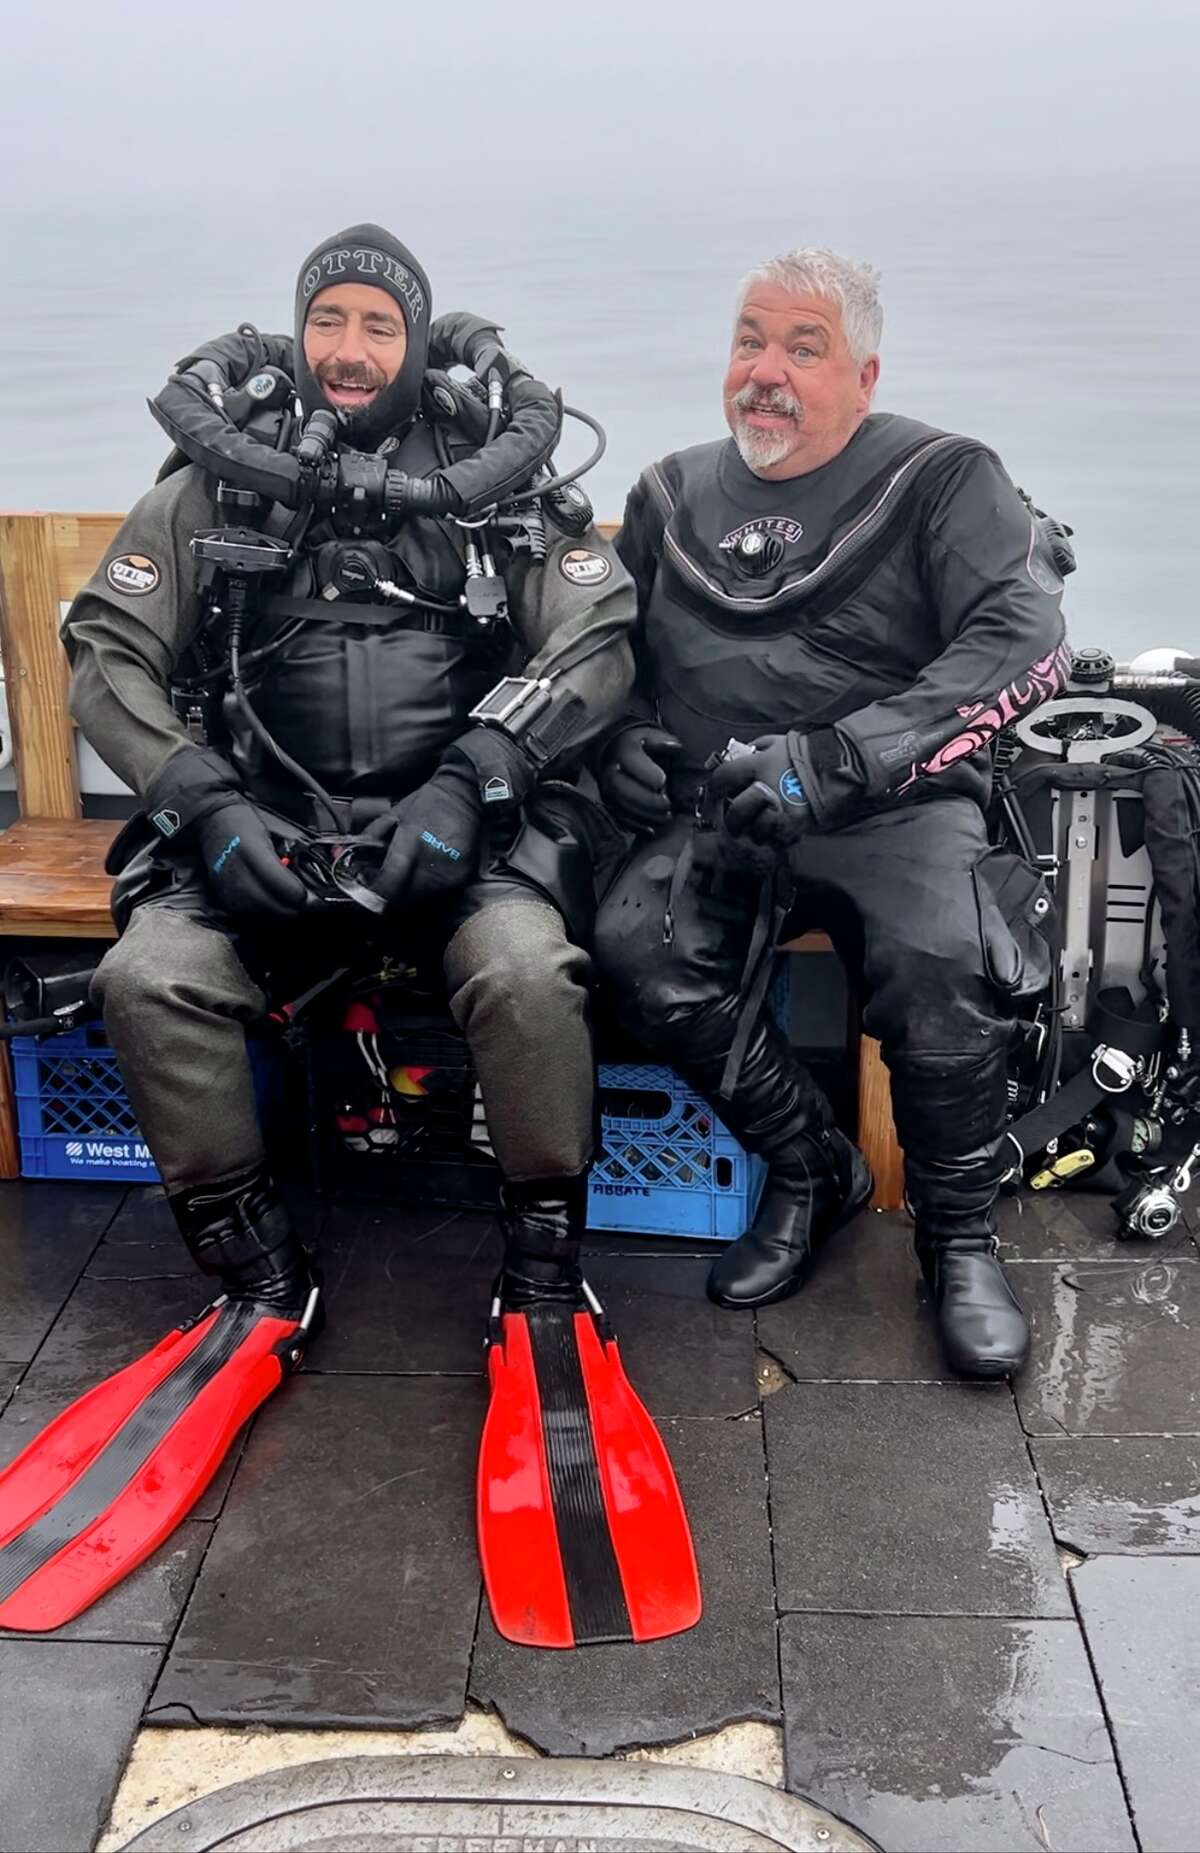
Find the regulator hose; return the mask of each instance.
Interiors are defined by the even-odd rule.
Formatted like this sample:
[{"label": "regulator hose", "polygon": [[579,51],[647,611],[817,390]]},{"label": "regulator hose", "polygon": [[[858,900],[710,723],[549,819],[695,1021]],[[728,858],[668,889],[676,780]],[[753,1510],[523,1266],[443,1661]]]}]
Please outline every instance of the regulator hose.
[{"label": "regulator hose", "polygon": [[[225,478],[291,510],[299,509],[311,499],[310,481],[292,453],[276,449],[238,426],[225,400],[250,382],[265,381],[262,400],[250,391],[248,403],[268,405],[278,392],[277,376],[289,376],[293,349],[287,337],[261,334],[248,323],[187,355],[148,407],[181,455],[211,475]],[[450,314],[434,323],[433,351],[440,362],[468,366],[476,359],[487,370],[482,382],[494,401],[501,386],[508,402],[509,421],[476,453],[419,478],[389,469],[385,506],[394,517],[414,514],[471,518],[509,498],[547,464],[560,438],[563,412],[560,397],[535,379],[498,345],[498,330],[478,318]]]}]

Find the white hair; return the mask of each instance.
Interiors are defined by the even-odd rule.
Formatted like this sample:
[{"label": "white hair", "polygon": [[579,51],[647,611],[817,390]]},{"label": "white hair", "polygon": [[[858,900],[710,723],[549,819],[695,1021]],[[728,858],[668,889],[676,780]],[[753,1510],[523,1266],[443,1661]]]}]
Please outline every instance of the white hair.
[{"label": "white hair", "polygon": [[769,259],[754,268],[741,282],[738,298],[739,313],[753,285],[768,282],[794,293],[818,296],[838,306],[843,329],[852,359],[860,365],[879,349],[883,318],[878,292],[879,272],[871,266],[857,263],[825,248],[801,247]]}]

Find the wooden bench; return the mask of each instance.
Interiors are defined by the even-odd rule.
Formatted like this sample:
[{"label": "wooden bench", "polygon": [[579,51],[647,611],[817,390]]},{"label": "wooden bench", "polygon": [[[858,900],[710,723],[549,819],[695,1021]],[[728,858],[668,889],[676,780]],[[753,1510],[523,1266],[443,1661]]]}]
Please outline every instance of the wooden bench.
[{"label": "wooden bench", "polygon": [[[116,514],[0,513],[0,636],[16,768],[19,820],[0,834],[0,936],[114,938],[109,907],[110,880],[103,872],[104,857],[119,823],[83,819],[72,725],[67,709],[67,665],[59,640],[61,611],[91,575],[124,518]],[[890,1109],[890,1088],[877,1043],[851,1028],[848,1042],[858,1064],[859,1140],[876,1174],[875,1207],[898,1208],[902,1200],[902,1165]],[[7,1055],[0,1047],[0,1179],[19,1175],[19,1155]],[[829,953],[827,937],[813,933],[791,949],[807,953]]]}]

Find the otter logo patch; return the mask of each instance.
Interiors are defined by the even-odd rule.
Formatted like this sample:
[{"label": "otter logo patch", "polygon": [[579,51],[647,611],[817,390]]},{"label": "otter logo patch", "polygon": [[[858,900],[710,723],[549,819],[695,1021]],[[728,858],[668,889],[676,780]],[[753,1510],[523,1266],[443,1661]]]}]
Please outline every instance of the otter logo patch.
[{"label": "otter logo patch", "polygon": [[612,570],[611,563],[604,557],[586,549],[573,549],[564,554],[560,562],[560,570],[563,576],[574,584],[587,587],[597,586],[607,580]]},{"label": "otter logo patch", "polygon": [[128,554],[112,559],[106,570],[107,583],[116,591],[128,595],[140,596],[154,591],[162,581],[158,566],[147,556],[136,554]]}]

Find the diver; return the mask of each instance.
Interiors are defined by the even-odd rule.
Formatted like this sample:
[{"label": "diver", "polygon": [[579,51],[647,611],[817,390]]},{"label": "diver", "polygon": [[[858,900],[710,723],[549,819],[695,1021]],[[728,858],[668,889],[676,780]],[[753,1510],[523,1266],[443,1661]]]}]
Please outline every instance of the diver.
[{"label": "diver", "polygon": [[1058,525],[1037,519],[986,445],[871,409],[882,321],[875,272],[822,249],[801,249],[761,265],[742,285],[723,395],[731,437],[670,455],[646,469],[629,497],[617,548],[639,591],[637,712],[615,729],[599,760],[600,786],[615,817],[643,835],[600,908],[595,958],[625,1028],[694,1083],[747,1148],[768,1160],[767,1183],[753,1226],[714,1262],[708,1289],[719,1305],[752,1309],[782,1299],[803,1285],[816,1244],[869,1203],[873,1183],[863,1156],[835,1126],[830,1105],[762,1004],[772,946],[812,926],[828,930],[864,1001],[863,1028],[883,1043],[921,1266],[949,1366],[972,1378],[1016,1371],[1028,1356],[1028,1323],[997,1258],[995,1203],[1006,1165],[1007,1056],[1017,999],[1043,988],[1050,962],[1041,929],[1050,904],[1036,870],[989,845],[983,810],[990,784],[989,744],[1011,721],[1061,690],[1068,665],[1060,598],[1069,553]]},{"label": "diver", "polygon": [[[151,407],[178,447],[158,483],[136,506],[64,622],[73,714],[84,736],[139,797],[140,812],[118,841],[114,913],[121,935],[98,969],[93,991],[185,1246],[221,1297],[203,1316],[67,1415],[103,1464],[101,1502],[120,1488],[120,1543],[84,1552],[103,1516],[85,1482],[19,1535],[20,1564],[0,1567],[0,1621],[50,1627],[84,1606],[166,1535],[200,1493],[241,1423],[299,1360],[321,1314],[319,1272],[297,1236],[264,1151],[244,1032],[281,1001],[271,986],[304,953],[342,967],[368,942],[441,965],[452,1011],[469,1044],[501,1173],[503,1260],[490,1333],[494,1400],[481,1459],[512,1462],[542,1432],[528,1401],[553,1395],[562,1449],[532,1477],[552,1501],[541,1518],[521,1506],[522,1552],[487,1539],[512,1521],[512,1502],[480,1500],[481,1548],[498,1625],[520,1639],[557,1644],[670,1632],[695,1620],[699,1601],[689,1534],[662,1445],[623,1376],[579,1267],[593,1133],[593,1068],[588,993],[595,868],[618,842],[602,810],[565,780],[585,747],[624,710],[632,680],[633,585],[570,477],[551,474],[562,402],[505,353],[495,326],[470,316],[431,319],[430,282],[412,253],[385,229],[363,223],[321,242],[298,272],[293,341],[243,329],[189,355]],[[620,1539],[608,1543],[601,1480],[615,1466],[591,1428],[582,1388],[636,1450],[633,1484],[649,1469],[681,1556],[672,1595],[649,1563],[650,1596],[621,1575]],[[33,1450],[0,1487],[0,1518],[45,1502]]]}]

